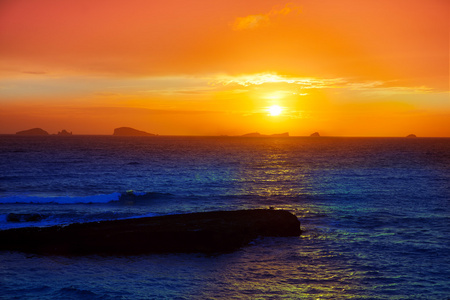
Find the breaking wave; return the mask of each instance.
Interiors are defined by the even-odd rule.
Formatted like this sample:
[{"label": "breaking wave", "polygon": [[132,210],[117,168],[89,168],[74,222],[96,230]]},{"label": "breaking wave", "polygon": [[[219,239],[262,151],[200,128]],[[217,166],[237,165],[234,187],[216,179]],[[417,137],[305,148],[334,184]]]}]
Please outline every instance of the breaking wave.
[{"label": "breaking wave", "polygon": [[25,195],[16,195],[4,197],[0,197],[0,204],[72,204],[86,204],[118,202],[128,203],[143,202],[155,199],[167,198],[173,196],[172,194],[168,193],[144,192],[126,191],[128,192],[117,192],[109,194],[103,194],[83,196],[47,196]]},{"label": "breaking wave", "polygon": [[77,204],[100,203],[107,203],[113,201],[118,201],[122,194],[117,192],[116,193],[84,196],[46,196],[24,195],[17,195],[6,197],[0,198],[0,204],[19,204],[21,203],[26,204],[46,204],[50,203],[65,204]]}]

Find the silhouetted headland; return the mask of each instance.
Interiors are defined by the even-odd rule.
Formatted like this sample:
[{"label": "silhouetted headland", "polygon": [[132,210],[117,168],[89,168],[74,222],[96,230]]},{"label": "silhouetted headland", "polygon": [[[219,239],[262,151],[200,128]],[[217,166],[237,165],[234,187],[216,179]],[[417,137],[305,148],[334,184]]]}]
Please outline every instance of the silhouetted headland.
[{"label": "silhouetted headland", "polygon": [[16,132],[17,135],[36,136],[41,136],[48,135],[50,134],[46,131],[40,128],[32,128],[34,129],[30,129],[22,131]]},{"label": "silhouetted headland", "polygon": [[152,134],[147,132],[138,130],[133,128],[127,127],[122,127],[114,129],[113,135],[116,136],[156,136],[156,134]]},{"label": "silhouetted headland", "polygon": [[315,132],[311,134],[310,137],[320,137],[320,134],[317,132]]},{"label": "silhouetted headland", "polygon": [[267,135],[261,134],[258,132],[252,132],[254,133],[250,133],[242,135],[241,137],[289,137],[289,133],[288,132],[277,134]]},{"label": "silhouetted headland", "polygon": [[121,255],[126,254],[162,253],[189,253],[193,252],[204,253],[216,253],[233,251],[239,249],[258,237],[269,236],[297,236],[301,235],[300,222],[296,216],[285,210],[259,209],[255,210],[221,211],[183,214],[152,217],[72,224],[65,226],[37,227],[17,228],[0,231],[0,250],[20,251],[29,253],[74,255],[97,254]]},{"label": "silhouetted headland", "polygon": [[418,137],[414,134],[410,134],[405,137],[409,138],[414,138]]}]

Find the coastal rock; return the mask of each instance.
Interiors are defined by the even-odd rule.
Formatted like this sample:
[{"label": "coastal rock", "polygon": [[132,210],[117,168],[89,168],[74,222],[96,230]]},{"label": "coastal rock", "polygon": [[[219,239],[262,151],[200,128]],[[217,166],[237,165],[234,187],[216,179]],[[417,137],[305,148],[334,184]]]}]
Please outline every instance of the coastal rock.
[{"label": "coastal rock", "polygon": [[7,222],[36,222],[40,221],[45,218],[43,215],[36,213],[27,214],[23,214],[9,213],[7,216]]},{"label": "coastal rock", "polygon": [[157,135],[153,134],[143,131],[138,130],[133,128],[127,127],[122,127],[114,129],[113,135],[116,136],[155,136]]},{"label": "coastal rock", "polygon": [[320,137],[320,134],[317,132],[315,132],[311,134],[310,137]]},{"label": "coastal rock", "polygon": [[405,137],[409,138],[414,138],[418,137],[414,134],[409,134],[409,135]]},{"label": "coastal rock", "polygon": [[48,135],[50,134],[46,131],[40,128],[32,128],[34,129],[30,129],[22,131],[16,132],[17,135],[36,136],[41,136]]},{"label": "coastal rock", "polygon": [[74,255],[97,254],[122,255],[127,254],[185,252],[216,253],[233,251],[238,249],[258,237],[267,236],[297,236],[301,235],[300,223],[296,216],[287,211],[260,209],[256,210],[222,211],[185,214],[107,221],[83,223],[78,223],[65,226],[17,228],[0,231],[0,250],[18,251],[42,254],[57,254]]},{"label": "coastal rock", "polygon": [[64,129],[63,130],[57,133],[57,135],[62,136],[71,136],[72,134],[72,132],[69,132]]}]

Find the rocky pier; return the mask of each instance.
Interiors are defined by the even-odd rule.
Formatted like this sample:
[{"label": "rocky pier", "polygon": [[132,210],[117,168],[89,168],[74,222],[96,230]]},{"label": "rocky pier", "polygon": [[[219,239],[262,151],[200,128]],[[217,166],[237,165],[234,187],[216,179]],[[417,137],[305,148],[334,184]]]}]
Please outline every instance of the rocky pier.
[{"label": "rocky pier", "polygon": [[300,222],[296,216],[287,211],[267,209],[252,210],[222,211],[184,214],[83,223],[45,227],[33,227],[10,229],[0,231],[0,250],[18,251],[41,254],[78,255],[98,254],[105,255],[118,255],[156,253],[212,253],[229,252],[239,249],[258,237],[272,236],[277,237],[297,236],[301,235]]}]

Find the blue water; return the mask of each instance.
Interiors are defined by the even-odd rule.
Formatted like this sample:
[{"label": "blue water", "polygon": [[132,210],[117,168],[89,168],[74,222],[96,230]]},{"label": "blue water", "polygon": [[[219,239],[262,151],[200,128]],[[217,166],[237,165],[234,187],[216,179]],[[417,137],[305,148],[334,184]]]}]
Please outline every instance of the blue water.
[{"label": "blue water", "polygon": [[[272,207],[289,210],[299,218],[303,232],[300,237],[260,239],[236,252],[210,256],[199,254],[175,254],[114,257],[88,256],[80,257],[42,256],[13,252],[0,252],[0,299],[318,299],[450,299],[450,138],[308,138],[170,137],[57,136],[31,137],[0,135],[0,229],[31,226],[46,226],[79,222],[203,211],[260,208]],[[40,221],[8,222],[9,213],[27,214],[38,213],[43,217]],[[128,191],[132,198],[120,197]]]}]

